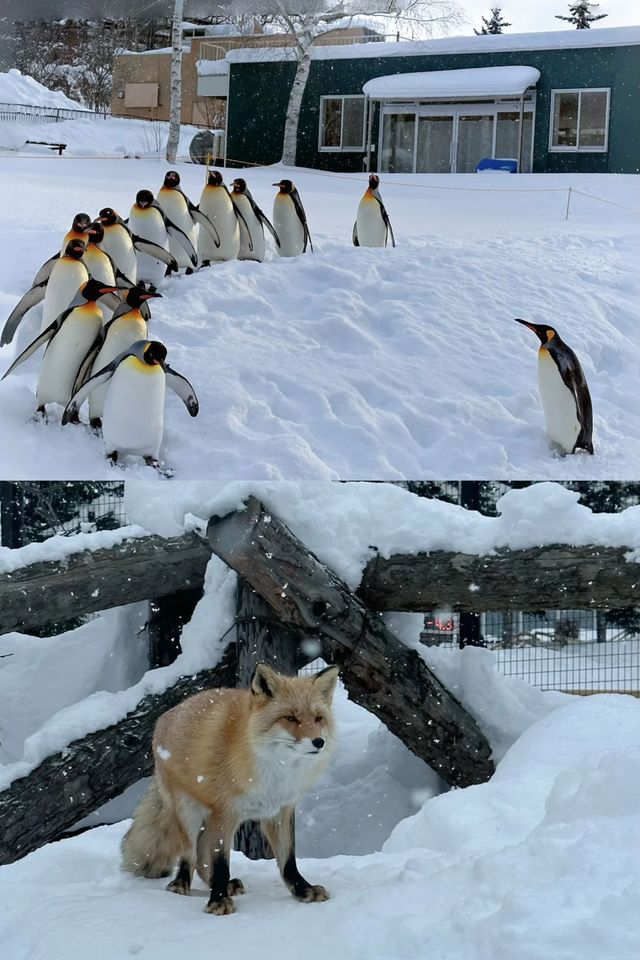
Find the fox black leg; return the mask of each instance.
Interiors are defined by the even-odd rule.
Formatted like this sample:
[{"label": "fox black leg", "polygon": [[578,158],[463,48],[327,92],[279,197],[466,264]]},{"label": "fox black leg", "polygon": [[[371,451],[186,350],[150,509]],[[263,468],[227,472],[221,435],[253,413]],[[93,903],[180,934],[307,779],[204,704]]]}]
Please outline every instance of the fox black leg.
[{"label": "fox black leg", "polygon": [[205,911],[216,915],[225,915],[235,912],[235,907],[229,893],[230,878],[229,859],[227,851],[223,849],[215,852],[213,861],[211,879],[211,893]]},{"label": "fox black leg", "polygon": [[323,886],[310,884],[301,874],[297,866],[295,855],[295,839],[294,816],[293,808],[283,808],[278,817],[271,820],[261,822],[261,827],[274,852],[283,881],[294,897],[303,902],[319,902],[329,899],[329,894]]},{"label": "fox black leg", "polygon": [[167,889],[172,892],[182,895],[189,895],[191,885],[192,871],[187,859],[181,859],[175,879],[167,885]]}]

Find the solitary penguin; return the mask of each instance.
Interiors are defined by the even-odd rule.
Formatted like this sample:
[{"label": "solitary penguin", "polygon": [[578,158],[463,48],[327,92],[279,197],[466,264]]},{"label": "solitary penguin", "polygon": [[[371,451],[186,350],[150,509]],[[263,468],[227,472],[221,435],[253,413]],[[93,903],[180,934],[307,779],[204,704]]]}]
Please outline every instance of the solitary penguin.
[{"label": "solitary penguin", "polygon": [[313,253],[313,247],[307,223],[306,215],[296,187],[290,179],[283,179],[279,182],[272,185],[280,188],[274,200],[273,213],[274,226],[280,239],[280,244],[277,249],[280,256],[287,257],[296,256],[306,251],[308,245]]},{"label": "solitary penguin", "polygon": [[395,240],[390,221],[379,191],[379,177],[375,174],[370,174],[368,187],[359,203],[356,221],[353,228],[353,242],[355,246],[378,247],[386,247],[390,235],[392,247],[395,247]]},{"label": "solitary penguin", "polygon": [[264,227],[265,225],[273,237],[277,247],[280,247],[280,240],[276,231],[273,226],[254,200],[243,178],[235,178],[232,183],[232,200],[242,217],[240,224],[240,247],[238,258],[242,260],[254,260],[262,263],[265,253]]},{"label": "solitary penguin", "polygon": [[6,377],[33,354],[41,345],[48,344],[39,373],[36,393],[37,413],[44,415],[46,404],[54,402],[67,406],[77,382],[78,374],[87,351],[101,329],[103,317],[101,308],[96,301],[100,297],[116,290],[113,286],[109,287],[94,279],[90,279],[82,284],[72,302],[13,362],[2,378]]},{"label": "solitary penguin", "polygon": [[[157,195],[157,201],[163,212],[189,239],[196,250],[198,246],[198,224],[201,233],[205,231],[214,247],[220,247],[220,237],[216,228],[210,220],[186,195],[180,187],[180,176],[178,172],[170,169],[165,176],[163,184]],[[179,266],[186,268],[186,273],[192,273],[193,265],[184,248],[177,238],[170,236],[169,247]]]},{"label": "solitary penguin", "polygon": [[38,283],[33,285],[23,296],[13,310],[5,323],[0,340],[0,346],[10,343],[20,322],[29,309],[43,301],[43,310],[41,332],[45,330],[59,314],[69,306],[81,285],[89,279],[89,274],[82,260],[86,247],[82,240],[73,240],[67,245],[64,256],[56,260],[49,275]]},{"label": "solitary penguin", "polygon": [[169,386],[183,401],[190,415],[194,417],[198,414],[199,406],[195,392],[189,382],[166,364],[166,347],[158,341],[140,340],[114,358],[112,362],[94,375],[74,394],[63,415],[62,423],[72,422],[77,416],[79,408],[95,387],[109,383],[104,405],[102,425],[106,456],[114,463],[123,455],[134,455],[143,457],[146,463],[162,472],[162,466],[158,458],[163,436],[165,386]]},{"label": "solitary penguin", "polygon": [[202,191],[199,203],[199,208],[215,226],[221,243],[217,247],[207,232],[200,229],[198,241],[198,253],[201,264],[206,267],[213,261],[227,261],[237,258],[240,250],[240,223],[243,218],[239,209],[233,202],[219,170],[211,170],[208,174],[206,184]]},{"label": "solitary penguin", "polygon": [[135,240],[134,244],[138,250],[137,263],[139,280],[144,280],[156,287],[166,273],[179,269],[178,265],[170,250],[170,239],[180,243],[192,267],[197,266],[197,253],[189,237],[170,218],[165,215],[151,191],[145,189],[138,191],[129,215],[128,225],[137,240],[147,240],[164,249],[171,258],[172,262],[168,264],[169,270],[165,270],[166,258],[160,257],[143,249]]},{"label": "solitary penguin", "polygon": [[[77,384],[78,388],[87,378],[90,372],[99,372],[120,354],[135,343],[148,338],[148,322],[150,315],[148,300],[162,296],[148,290],[142,284],[127,290],[124,301],[114,312],[112,317],[101,329],[84,358]],[[89,397],[89,420],[92,427],[97,428],[101,426],[104,403],[108,385],[104,384],[93,389]]]},{"label": "solitary penguin", "polygon": [[537,335],[541,344],[538,354],[538,379],[540,394],[546,422],[546,431],[550,439],[566,453],[573,453],[578,449],[584,449],[590,454],[594,453],[592,438],[592,402],[584,373],[576,354],[561,338],[554,328],[544,324],[534,324],[521,319],[515,319],[519,323],[525,325]]}]

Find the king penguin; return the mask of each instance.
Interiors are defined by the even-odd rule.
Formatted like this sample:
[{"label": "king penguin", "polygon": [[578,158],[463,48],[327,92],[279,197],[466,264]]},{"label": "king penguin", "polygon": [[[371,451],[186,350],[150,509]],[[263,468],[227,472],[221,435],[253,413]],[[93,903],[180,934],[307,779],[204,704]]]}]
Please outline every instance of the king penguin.
[{"label": "king penguin", "polygon": [[291,257],[306,252],[307,244],[313,253],[313,247],[307,223],[306,215],[296,187],[290,179],[283,179],[279,182],[272,185],[280,188],[274,200],[273,211],[273,218],[274,226],[280,239],[280,244],[277,248],[280,256]]},{"label": "king penguin", "polygon": [[74,240],[80,240],[87,245],[89,239],[87,233],[87,229],[92,220],[89,215],[81,212],[76,214],[73,220],[72,225],[65,235],[60,250],[43,263],[37,272],[32,282],[32,287],[37,286],[48,279],[55,264],[65,253],[67,247],[70,242]]},{"label": "king penguin", "polygon": [[[140,340],[146,340],[148,336],[148,321],[150,317],[148,300],[162,296],[147,290],[142,284],[126,291],[124,301],[114,312],[112,318],[103,326],[83,361],[79,385],[88,379],[85,372],[98,372],[108,365],[117,356]],[[95,428],[100,427],[108,384],[94,387],[89,397],[89,418],[91,426]]]},{"label": "king penguin", "polygon": [[199,404],[192,386],[187,380],[166,364],[166,347],[158,341],[140,340],[121,353],[109,364],[90,378],[73,396],[64,413],[62,423],[72,422],[78,414],[79,408],[95,387],[109,383],[104,405],[102,425],[106,456],[114,463],[123,455],[142,456],[146,463],[161,471],[162,465],[158,459],[163,435],[165,386],[169,386],[183,401],[190,415],[194,417],[198,414]]},{"label": "king penguin", "polygon": [[251,260],[262,262],[265,254],[264,225],[269,230],[273,237],[277,247],[280,247],[280,240],[273,226],[263,212],[256,203],[247,187],[246,181],[242,178],[235,178],[232,183],[232,200],[242,217],[240,221],[240,247],[238,258],[242,260]]},{"label": "king penguin", "polygon": [[0,340],[0,346],[11,342],[18,326],[29,309],[43,301],[41,332],[45,330],[59,314],[70,305],[81,285],[90,278],[82,259],[86,248],[82,240],[73,240],[68,244],[64,255],[55,261],[48,277],[33,286],[23,296],[13,310],[5,323]]},{"label": "king penguin", "polygon": [[389,217],[379,191],[379,177],[375,174],[370,174],[368,187],[359,203],[356,220],[354,224],[352,238],[355,246],[376,247],[386,247],[389,236],[393,245],[395,248],[395,240]]},{"label": "king penguin", "polygon": [[103,318],[101,309],[96,301],[99,297],[115,291],[114,286],[106,286],[96,279],[89,279],[81,285],[71,304],[16,358],[4,375],[3,379],[11,373],[41,346],[48,343],[40,368],[36,393],[37,413],[45,415],[45,404],[56,402],[66,407],[77,384],[78,374],[87,351],[101,329]]},{"label": "king penguin", "polygon": [[[180,176],[178,172],[170,169],[165,176],[163,184],[157,195],[157,201],[163,212],[189,239],[194,249],[198,249],[198,226],[200,233],[206,233],[214,247],[220,247],[220,237],[215,226],[211,221],[186,195],[180,187]],[[177,238],[170,236],[170,250],[180,267],[186,268],[186,273],[191,273],[194,265],[187,255],[184,247]]]},{"label": "king penguin", "polygon": [[584,373],[576,354],[561,338],[553,327],[543,324],[534,324],[522,319],[515,319],[535,333],[540,341],[538,356],[538,379],[540,394],[546,422],[546,431],[550,439],[566,453],[573,453],[578,449],[583,449],[590,454],[594,453],[592,438],[592,402]]},{"label": "king penguin", "polygon": [[202,191],[199,203],[199,208],[215,226],[221,243],[217,248],[207,232],[201,229],[199,233],[198,252],[202,266],[207,266],[213,261],[225,261],[237,259],[240,248],[240,223],[242,216],[238,208],[233,202],[219,170],[210,170],[207,176],[207,182]]}]

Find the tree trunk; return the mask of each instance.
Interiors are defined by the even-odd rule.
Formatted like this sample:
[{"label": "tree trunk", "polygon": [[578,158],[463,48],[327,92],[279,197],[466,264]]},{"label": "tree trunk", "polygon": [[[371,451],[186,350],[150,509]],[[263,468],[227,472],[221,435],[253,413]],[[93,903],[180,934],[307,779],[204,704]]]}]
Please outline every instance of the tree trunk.
[{"label": "tree trunk", "polygon": [[283,143],[283,151],[281,161],[284,165],[295,166],[296,162],[298,128],[302,102],[311,67],[311,55],[310,46],[297,48],[298,58],[295,77],[291,90],[286,116]]},{"label": "tree trunk", "polygon": [[182,34],[183,0],[174,0],[174,7],[172,27],[171,81],[170,101],[170,113],[169,132],[166,151],[166,160],[173,165],[176,161],[180,135],[181,109]]},{"label": "tree trunk", "polygon": [[215,667],[180,679],[165,692],[144,697],[135,709],[118,723],[73,742],[63,751],[47,758],[31,773],[13,782],[0,796],[0,864],[11,863],[46,843],[56,840],[83,817],[119,794],[136,781],[152,772],[151,740],[155,724],[160,715],[186,698],[209,687],[235,686],[235,645],[226,651],[221,662]]},{"label": "tree trunk", "polygon": [[287,527],[254,498],[249,498],[245,510],[210,520],[207,533],[212,549],[262,595],[282,620],[319,636],[325,660],[337,662],[350,698],[374,714],[415,753],[452,785],[461,786],[487,781],[493,771],[490,746],[475,721],[429,669],[416,652],[404,646],[386,627],[382,619],[368,610],[363,603],[296,538]]},{"label": "tree trunk", "polygon": [[[271,608],[252,588],[246,581],[239,577],[237,591],[237,687],[249,688],[256,662],[265,660],[281,673],[292,675],[297,673],[299,657],[299,645],[304,635],[279,621]],[[234,847],[251,859],[273,859],[273,853],[257,822],[245,821],[237,832]]]}]

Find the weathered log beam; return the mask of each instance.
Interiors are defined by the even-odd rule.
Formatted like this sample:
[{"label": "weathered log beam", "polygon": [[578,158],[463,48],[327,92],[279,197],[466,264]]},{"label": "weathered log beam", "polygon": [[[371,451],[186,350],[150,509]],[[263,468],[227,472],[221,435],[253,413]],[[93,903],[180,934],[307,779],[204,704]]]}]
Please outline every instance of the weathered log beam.
[{"label": "weathered log beam", "polygon": [[285,622],[314,633],[321,641],[324,658],[340,664],[342,679],[351,699],[379,717],[414,753],[431,765],[447,782],[459,786],[487,781],[493,771],[490,746],[475,721],[431,672],[415,650],[408,649],[386,627],[382,619],[374,614],[275,517],[255,498],[249,498],[245,510],[209,520],[207,535],[213,551],[248,581]]},{"label": "weathered log beam", "polygon": [[130,540],[112,548],[75,554],[59,562],[39,562],[0,576],[0,633],[31,628],[128,603],[165,596],[190,588],[201,588],[207,563],[210,557],[210,549],[195,533],[175,538],[148,537]]},{"label": "weathered log beam", "polygon": [[139,779],[151,773],[153,764],[150,751],[153,729],[158,716],[188,696],[212,686],[235,686],[235,645],[231,645],[217,666],[183,678],[163,693],[146,697],[121,721],[72,743],[61,753],[50,756],[29,774],[13,782],[0,796],[0,865],[13,862],[46,843],[57,839],[84,816],[119,794]]},{"label": "weathered log beam", "polygon": [[358,594],[371,609],[421,612],[446,608],[458,612],[592,608],[608,609],[640,605],[640,564],[624,559],[630,548],[557,545],[518,550],[499,549],[495,554],[483,556],[446,552],[393,556],[387,560],[377,556],[367,564]]}]

